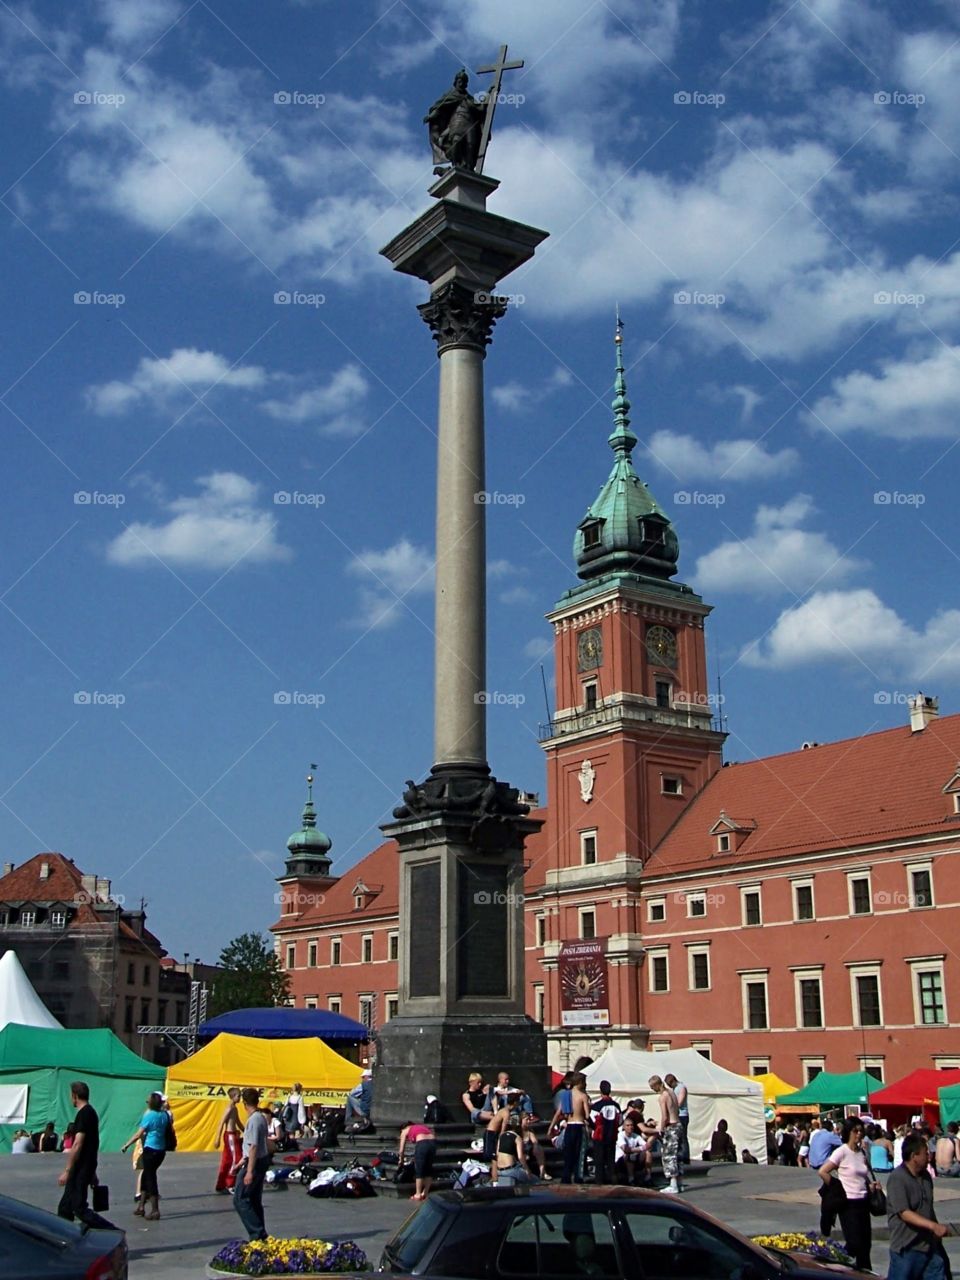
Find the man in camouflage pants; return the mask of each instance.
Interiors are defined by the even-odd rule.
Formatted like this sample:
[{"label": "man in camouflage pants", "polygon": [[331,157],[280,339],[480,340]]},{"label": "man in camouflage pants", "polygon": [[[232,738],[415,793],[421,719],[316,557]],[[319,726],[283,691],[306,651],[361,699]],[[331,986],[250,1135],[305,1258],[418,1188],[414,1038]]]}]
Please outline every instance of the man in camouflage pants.
[{"label": "man in camouflage pants", "polygon": [[660,1108],[661,1156],[664,1174],[669,1180],[668,1186],[662,1189],[665,1193],[676,1194],[682,1190],[680,1182],[680,1162],[679,1157],[682,1134],[677,1097],[673,1090],[658,1076],[652,1076],[649,1080],[650,1087],[657,1094]]}]

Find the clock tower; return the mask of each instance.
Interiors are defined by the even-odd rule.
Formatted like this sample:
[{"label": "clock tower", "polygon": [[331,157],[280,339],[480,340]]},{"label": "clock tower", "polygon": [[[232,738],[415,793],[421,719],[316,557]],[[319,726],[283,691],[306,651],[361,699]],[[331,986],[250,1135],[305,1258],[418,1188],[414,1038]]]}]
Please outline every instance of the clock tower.
[{"label": "clock tower", "polygon": [[[607,439],[615,458],[607,480],[577,527],[573,546],[580,583],[564,594],[548,617],[554,628],[557,710],[541,738],[546,755],[551,861],[544,888],[544,964],[547,971],[545,1021],[555,1027],[562,1025],[556,967],[564,941],[605,938],[610,991],[609,1022],[638,1047],[645,1044],[638,974],[643,953],[637,896],[646,860],[689,802],[721,766],[724,735],[715,724],[708,689],[704,622],[711,609],[688,585],[675,581],[680,545],[671,522],[633,468],[632,453],[638,441],[630,426],[622,347],[622,323],[617,318],[614,428]],[[600,1017],[591,1032],[571,1032],[582,1053],[607,1043]]]}]

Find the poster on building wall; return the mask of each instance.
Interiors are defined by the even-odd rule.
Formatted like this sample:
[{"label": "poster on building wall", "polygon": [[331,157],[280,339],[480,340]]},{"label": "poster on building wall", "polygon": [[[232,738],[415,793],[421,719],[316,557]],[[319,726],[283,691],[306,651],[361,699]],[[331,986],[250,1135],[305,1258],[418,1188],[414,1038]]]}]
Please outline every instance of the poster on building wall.
[{"label": "poster on building wall", "polygon": [[567,942],[562,945],[559,957],[559,973],[562,1026],[583,1027],[607,1026],[610,1022],[607,967],[605,952],[606,939]]}]

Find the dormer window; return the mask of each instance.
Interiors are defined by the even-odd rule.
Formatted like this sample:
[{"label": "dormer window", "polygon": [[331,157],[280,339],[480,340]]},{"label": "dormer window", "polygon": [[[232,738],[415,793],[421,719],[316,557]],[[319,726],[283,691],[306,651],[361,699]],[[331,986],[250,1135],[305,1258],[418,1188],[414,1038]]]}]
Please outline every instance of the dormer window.
[{"label": "dormer window", "polygon": [[364,896],[359,894],[354,897],[354,910],[362,910],[364,905]]},{"label": "dormer window", "polygon": [[737,851],[757,828],[757,823],[752,819],[736,819],[730,817],[722,810],[719,818],[711,828],[708,834],[715,837],[717,842],[716,849],[717,854],[723,854]]},{"label": "dormer window", "polygon": [[598,520],[584,525],[582,528],[584,549],[591,549],[597,547],[601,544],[602,536],[602,522]]},{"label": "dormer window", "polygon": [[25,927],[32,927],[36,922],[36,912],[31,909],[21,910],[19,923]]},{"label": "dormer window", "polygon": [[66,924],[66,914],[65,910],[59,909],[53,909],[50,913],[50,923],[53,928],[63,928]]},{"label": "dormer window", "polygon": [[725,853],[731,851],[731,837],[730,833],[725,832],[717,835],[717,850],[721,853]]},{"label": "dormer window", "polygon": [[642,556],[662,556],[665,551],[665,525],[660,521],[642,517],[639,521],[640,534],[642,543],[641,552]]}]

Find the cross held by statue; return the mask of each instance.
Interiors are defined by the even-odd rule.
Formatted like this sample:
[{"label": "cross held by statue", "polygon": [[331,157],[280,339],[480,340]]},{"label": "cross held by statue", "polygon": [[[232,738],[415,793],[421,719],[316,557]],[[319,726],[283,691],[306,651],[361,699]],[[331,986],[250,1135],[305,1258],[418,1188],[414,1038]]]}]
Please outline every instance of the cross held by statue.
[{"label": "cross held by statue", "polygon": [[524,60],[507,61],[507,44],[500,47],[497,59],[494,63],[476,69],[477,74],[494,74],[494,80],[486,96],[486,105],[476,168],[476,172],[482,173],[486,153],[492,130],[494,113],[501,94],[502,80],[504,71],[524,68]]}]

